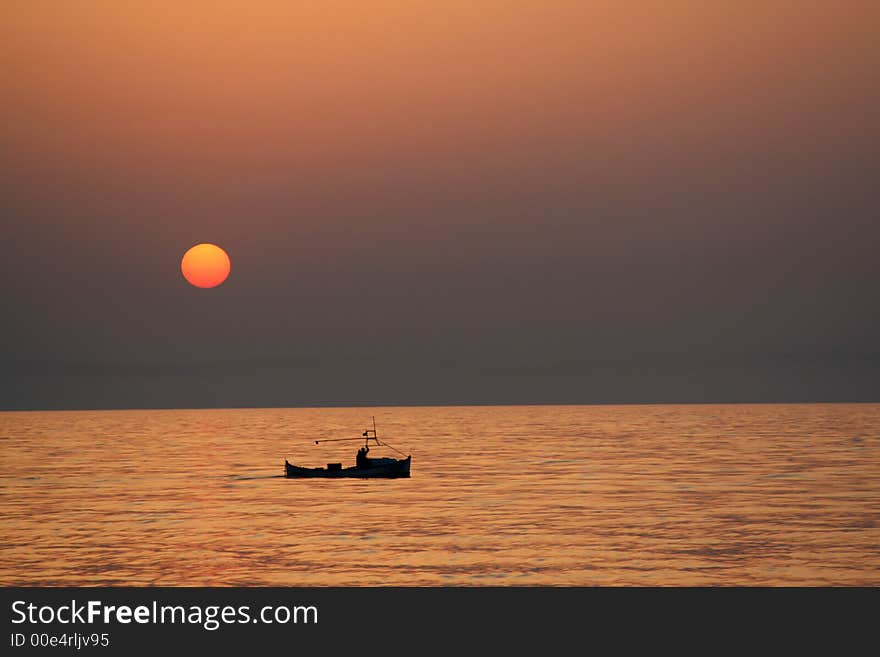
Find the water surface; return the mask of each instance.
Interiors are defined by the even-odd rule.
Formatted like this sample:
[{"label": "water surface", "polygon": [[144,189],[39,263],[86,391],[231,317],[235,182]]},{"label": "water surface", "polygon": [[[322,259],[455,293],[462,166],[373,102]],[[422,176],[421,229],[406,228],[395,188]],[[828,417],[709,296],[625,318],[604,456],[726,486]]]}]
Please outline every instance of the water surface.
[{"label": "water surface", "polygon": [[[880,585],[880,404],[853,405],[584,406],[102,411],[0,413],[1,585]],[[287,480],[282,477],[284,457],[300,465],[353,464],[357,442],[314,445],[315,437],[358,436],[376,415],[380,438],[413,456],[411,480]],[[396,455],[373,447],[372,456]]]}]

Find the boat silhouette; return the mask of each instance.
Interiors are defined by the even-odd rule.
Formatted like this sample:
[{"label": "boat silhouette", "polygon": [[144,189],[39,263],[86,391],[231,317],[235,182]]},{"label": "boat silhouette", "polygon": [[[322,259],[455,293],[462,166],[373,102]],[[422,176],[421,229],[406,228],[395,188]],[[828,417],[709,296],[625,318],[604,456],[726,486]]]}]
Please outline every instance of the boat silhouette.
[{"label": "boat silhouette", "polygon": [[332,442],[364,439],[364,446],[358,450],[355,466],[343,468],[341,463],[329,463],[324,467],[304,467],[292,464],[285,458],[285,477],[290,478],[410,478],[411,455],[398,459],[385,457],[379,458],[368,457],[369,443],[372,439],[378,445],[382,445],[396,451],[396,449],[378,439],[375,422],[373,417],[373,428],[364,431],[361,438],[347,438],[315,440],[315,445],[324,442]]}]

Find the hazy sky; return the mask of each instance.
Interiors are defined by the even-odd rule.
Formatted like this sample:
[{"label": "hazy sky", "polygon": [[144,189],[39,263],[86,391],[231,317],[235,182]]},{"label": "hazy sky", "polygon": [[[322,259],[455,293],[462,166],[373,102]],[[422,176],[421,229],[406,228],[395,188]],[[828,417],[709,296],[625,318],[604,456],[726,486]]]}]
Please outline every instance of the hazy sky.
[{"label": "hazy sky", "polygon": [[[640,2],[534,1],[124,2],[6,2],[0,31],[0,209],[3,286],[0,290],[0,408],[231,406],[369,403],[880,400],[880,94],[877,2]],[[200,241],[220,244],[231,255],[232,275],[220,288],[202,291],[185,283],[179,267],[183,252]]]}]

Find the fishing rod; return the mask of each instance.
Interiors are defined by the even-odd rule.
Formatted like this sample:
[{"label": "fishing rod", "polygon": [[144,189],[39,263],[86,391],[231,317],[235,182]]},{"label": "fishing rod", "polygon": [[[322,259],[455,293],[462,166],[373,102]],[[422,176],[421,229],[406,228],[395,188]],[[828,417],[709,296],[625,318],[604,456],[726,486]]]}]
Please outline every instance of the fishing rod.
[{"label": "fishing rod", "polygon": [[[348,441],[361,440],[361,437],[355,437],[351,438],[344,438],[326,439],[314,440],[315,444],[323,443],[327,442]],[[367,437],[367,440],[374,440],[378,444],[384,444],[379,441],[375,438]]]},{"label": "fishing rod", "polygon": [[325,439],[315,440],[315,445],[325,442],[349,441],[356,440],[365,439],[365,447],[368,446],[370,440],[374,440],[376,444],[385,446],[400,454],[406,456],[403,452],[386,443],[383,442],[378,439],[376,429],[375,416],[373,416],[373,428],[364,431],[361,438],[347,438]]},{"label": "fishing rod", "polygon": [[[373,429],[368,429],[363,432],[362,437],[365,438],[365,446],[368,446],[369,441],[371,438],[370,434],[373,434],[372,438],[376,443],[377,445],[382,444],[378,439],[376,431],[375,418],[373,415]],[[334,439],[329,439],[315,440],[315,444],[319,444],[322,442],[331,442],[344,441],[359,440],[362,438],[338,438]]]}]

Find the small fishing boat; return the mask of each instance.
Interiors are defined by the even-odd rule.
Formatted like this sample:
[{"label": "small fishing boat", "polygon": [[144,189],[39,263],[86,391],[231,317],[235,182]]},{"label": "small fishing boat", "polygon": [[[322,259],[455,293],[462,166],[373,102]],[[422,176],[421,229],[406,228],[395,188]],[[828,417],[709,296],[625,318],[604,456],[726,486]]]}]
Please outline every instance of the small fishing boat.
[{"label": "small fishing boat", "polygon": [[[356,462],[354,466],[343,468],[341,463],[328,463],[326,467],[303,467],[292,464],[285,459],[285,477],[290,478],[410,478],[411,454],[402,459],[388,458],[372,458],[367,456],[370,440],[374,441],[378,445],[382,445],[396,451],[396,449],[386,443],[379,441],[376,431],[375,418],[373,418],[373,429],[369,429],[363,432],[362,437],[365,441],[364,446],[358,450]],[[334,439],[315,440],[315,445],[324,442],[331,442],[351,440],[358,440],[362,438],[342,438]]]},{"label": "small fishing boat", "polygon": [[342,468],[340,463],[328,463],[326,467],[307,468],[294,465],[285,460],[286,477],[291,478],[410,478],[411,455],[404,459],[395,459],[391,458],[371,459],[374,463],[367,467],[354,466]]}]

